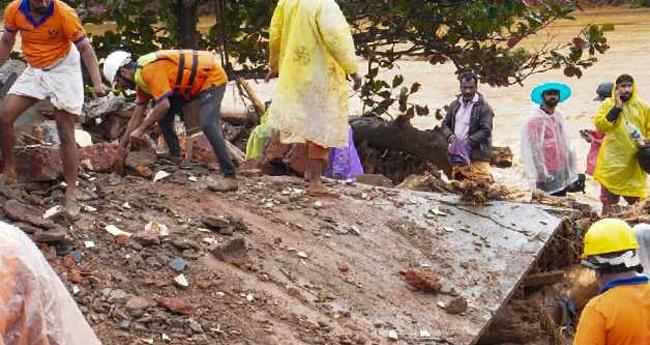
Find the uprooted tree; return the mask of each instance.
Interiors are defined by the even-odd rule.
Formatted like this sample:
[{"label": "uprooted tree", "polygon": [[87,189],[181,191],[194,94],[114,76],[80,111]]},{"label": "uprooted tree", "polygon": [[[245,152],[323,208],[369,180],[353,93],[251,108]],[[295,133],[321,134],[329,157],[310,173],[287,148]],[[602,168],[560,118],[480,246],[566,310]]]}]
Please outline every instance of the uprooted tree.
[{"label": "uprooted tree", "polygon": [[[554,69],[562,69],[567,77],[581,77],[582,71],[593,65],[608,48],[604,33],[614,27],[610,25],[590,25],[578,30],[572,41],[560,44],[550,39],[535,50],[519,47],[520,41],[539,32],[557,20],[572,18],[571,14],[590,1],[550,0],[487,0],[465,1],[443,0],[439,1],[417,0],[338,0],[352,27],[358,54],[366,59],[365,82],[359,95],[364,105],[364,118],[352,120],[356,139],[380,150],[398,150],[432,162],[442,168],[446,166],[446,143],[437,129],[421,131],[411,127],[410,120],[415,116],[429,115],[429,108],[410,102],[410,96],[421,89],[421,84],[404,85],[404,79],[400,74],[388,81],[381,78],[381,71],[393,68],[398,60],[407,57],[425,60],[432,64],[453,63],[457,71],[472,70],[478,74],[482,83],[497,86],[505,86],[520,83],[531,75]],[[100,57],[117,47],[141,54],[161,48],[193,48],[214,49],[221,53],[223,63],[231,76],[262,77],[266,70],[268,27],[276,0],[107,0],[71,0],[71,5],[77,7],[84,22],[96,23],[115,21],[116,28],[91,37]],[[198,33],[196,20],[202,15],[215,21],[208,31]]]}]

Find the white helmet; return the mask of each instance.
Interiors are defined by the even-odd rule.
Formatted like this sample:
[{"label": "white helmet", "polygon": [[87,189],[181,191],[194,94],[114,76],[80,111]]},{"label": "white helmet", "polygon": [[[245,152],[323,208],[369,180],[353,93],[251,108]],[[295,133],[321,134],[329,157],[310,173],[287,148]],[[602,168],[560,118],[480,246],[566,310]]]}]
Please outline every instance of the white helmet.
[{"label": "white helmet", "polygon": [[125,51],[114,51],[107,56],[104,62],[103,67],[103,74],[107,81],[110,81],[111,85],[115,82],[115,78],[117,74],[119,69],[131,61],[131,54]]}]

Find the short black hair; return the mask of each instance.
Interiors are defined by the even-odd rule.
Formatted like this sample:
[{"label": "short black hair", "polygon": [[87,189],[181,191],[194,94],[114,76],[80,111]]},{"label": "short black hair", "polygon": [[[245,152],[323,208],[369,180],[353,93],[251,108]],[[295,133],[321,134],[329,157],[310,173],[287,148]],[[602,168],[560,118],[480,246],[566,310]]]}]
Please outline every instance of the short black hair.
[{"label": "short black hair", "polygon": [[459,82],[473,80],[475,84],[478,84],[478,78],[476,74],[474,72],[470,71],[461,72],[458,78]]},{"label": "short black hair", "polygon": [[634,80],[632,76],[628,74],[621,74],[616,80],[616,86],[620,85],[620,84],[628,82],[629,83],[634,83]]}]

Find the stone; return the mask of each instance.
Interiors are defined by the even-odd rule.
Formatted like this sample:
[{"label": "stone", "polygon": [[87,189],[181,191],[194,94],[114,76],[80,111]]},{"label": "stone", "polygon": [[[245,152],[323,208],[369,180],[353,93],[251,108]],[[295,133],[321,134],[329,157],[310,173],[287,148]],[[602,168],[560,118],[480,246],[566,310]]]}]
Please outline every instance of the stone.
[{"label": "stone", "polygon": [[46,145],[32,145],[19,148],[15,151],[15,163],[17,176],[20,182],[51,181],[56,180],[62,177],[63,168],[58,147]]},{"label": "stone", "polygon": [[175,247],[181,250],[194,249],[200,249],[200,245],[197,242],[183,238],[177,238],[179,237],[171,239],[171,244]]},{"label": "stone", "polygon": [[407,271],[404,277],[407,283],[416,289],[426,292],[435,294],[439,292],[442,286],[440,278],[435,275],[429,270],[419,268]]},{"label": "stone", "polygon": [[188,323],[189,328],[196,333],[204,333],[204,330],[201,324],[198,322],[192,319],[190,319]]},{"label": "stone", "polygon": [[142,245],[145,246],[159,245],[161,243],[160,236],[159,234],[153,232],[141,231],[133,235],[133,239]]},{"label": "stone", "polygon": [[349,271],[349,267],[348,265],[344,263],[340,263],[338,266],[339,271],[343,273],[347,273]]},{"label": "stone", "polygon": [[23,204],[16,200],[12,199],[4,203],[3,209],[7,218],[13,221],[25,223],[43,229],[52,229],[58,226],[50,220],[42,218],[41,212],[29,206]]},{"label": "stone", "polygon": [[[136,139],[130,142],[132,150],[126,154],[125,167],[128,172],[139,174],[141,172],[148,172],[144,167],[150,168],[155,163],[157,159],[156,151],[149,143],[146,139]],[[142,176],[147,178],[153,175],[152,172],[150,176]]]},{"label": "stone", "polygon": [[170,312],[182,315],[191,315],[193,312],[193,308],[187,299],[178,297],[165,297],[158,299],[158,304],[162,307],[170,311]]},{"label": "stone", "polygon": [[184,259],[180,258],[176,257],[178,258],[174,258],[169,264],[169,265],[173,270],[177,272],[181,272],[184,271],[187,266],[187,262]]},{"label": "stone", "polygon": [[21,223],[23,222],[19,223],[16,223],[13,225],[17,227],[27,234],[33,234],[42,229],[26,223]]},{"label": "stone", "polygon": [[106,173],[114,172],[119,174],[123,173],[124,167],[124,160],[123,158],[126,153],[122,147],[117,143],[100,143],[80,149],[79,152],[79,159],[81,167],[93,172]]},{"label": "stone", "polygon": [[468,308],[468,303],[465,298],[461,296],[454,299],[448,303],[445,307],[445,311],[449,314],[455,315],[464,313]]},{"label": "stone", "polygon": [[143,297],[137,296],[132,296],[126,303],[125,308],[132,316],[137,317],[141,316],[146,310],[156,305],[151,301]]},{"label": "stone", "polygon": [[396,330],[391,330],[388,332],[388,336],[389,340],[393,341],[397,341],[399,338],[398,334]]},{"label": "stone", "polygon": [[194,260],[195,260],[199,259],[202,255],[202,254],[193,249],[187,249],[182,252],[182,256],[187,259]]},{"label": "stone", "polygon": [[108,301],[111,303],[124,303],[128,300],[130,296],[126,291],[119,289],[115,290],[112,290],[109,295]]},{"label": "stone", "polygon": [[122,320],[120,323],[119,328],[124,330],[128,330],[130,326],[130,321],[128,320]]},{"label": "stone", "polygon": [[218,247],[213,250],[212,253],[216,258],[222,261],[230,263],[234,263],[243,259],[245,255],[247,250],[246,245],[244,238],[234,238],[226,244]]},{"label": "stone", "polygon": [[231,223],[229,219],[228,219],[224,216],[213,216],[209,215],[202,218],[202,222],[205,226],[211,230],[218,232],[228,227],[231,227]]},{"label": "stone", "polygon": [[180,275],[174,278],[174,283],[175,281],[176,285],[182,288],[186,288],[189,287],[189,283],[185,275],[181,274]]},{"label": "stone", "polygon": [[35,242],[46,243],[54,243],[61,242],[67,239],[67,233],[65,229],[60,227],[46,231],[39,230],[33,235],[33,239]]},{"label": "stone", "polygon": [[362,174],[357,176],[356,177],[356,182],[363,184],[384,187],[393,189],[394,185],[390,179],[383,175],[379,174]]},{"label": "stone", "polygon": [[77,270],[72,270],[68,276],[68,279],[71,283],[76,284],[80,284],[82,281],[82,277],[79,271]]}]

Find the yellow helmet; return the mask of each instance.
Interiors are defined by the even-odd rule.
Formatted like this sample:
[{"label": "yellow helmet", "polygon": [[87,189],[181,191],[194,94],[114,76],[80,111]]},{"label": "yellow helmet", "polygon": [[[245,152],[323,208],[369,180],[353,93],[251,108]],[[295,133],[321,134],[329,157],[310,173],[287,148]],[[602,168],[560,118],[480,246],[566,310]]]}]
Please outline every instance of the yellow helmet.
[{"label": "yellow helmet", "polygon": [[632,227],[623,220],[610,218],[606,218],[596,222],[588,230],[584,237],[584,249],[582,257],[584,259],[589,257],[638,249],[638,246],[635,232]]}]

